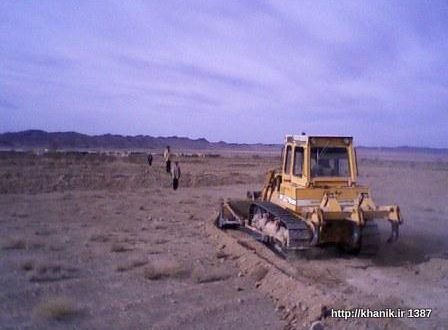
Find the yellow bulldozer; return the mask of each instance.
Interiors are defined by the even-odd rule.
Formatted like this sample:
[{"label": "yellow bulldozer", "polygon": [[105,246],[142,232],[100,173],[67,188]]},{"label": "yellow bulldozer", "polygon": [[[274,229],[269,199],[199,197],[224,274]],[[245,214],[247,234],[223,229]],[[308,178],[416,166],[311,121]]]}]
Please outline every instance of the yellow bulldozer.
[{"label": "yellow bulldozer", "polygon": [[377,206],[372,199],[368,187],[357,184],[357,176],[358,170],[355,150],[352,137],[309,136],[303,135],[286,135],[281,157],[281,169],[272,170],[268,172],[265,183],[261,191],[247,193],[247,199],[237,200],[228,200],[222,203],[215,223],[221,228],[245,228],[250,230],[264,242],[270,244],[285,253],[331,244],[336,245],[347,252],[355,254],[361,252],[368,255],[375,254],[379,247],[379,231],[375,219],[385,219],[390,222],[392,230],[388,242],[398,240],[399,227],[402,222],[398,205]]}]

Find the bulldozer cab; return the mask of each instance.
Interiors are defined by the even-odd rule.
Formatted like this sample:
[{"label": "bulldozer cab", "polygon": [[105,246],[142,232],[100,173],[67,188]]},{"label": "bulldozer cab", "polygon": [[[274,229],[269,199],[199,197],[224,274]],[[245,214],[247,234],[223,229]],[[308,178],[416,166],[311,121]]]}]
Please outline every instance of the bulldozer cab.
[{"label": "bulldozer cab", "polygon": [[351,186],[356,182],[357,174],[357,170],[356,157],[352,137],[334,137],[295,135],[286,135],[282,159],[282,181],[286,184],[303,187],[320,186]]}]

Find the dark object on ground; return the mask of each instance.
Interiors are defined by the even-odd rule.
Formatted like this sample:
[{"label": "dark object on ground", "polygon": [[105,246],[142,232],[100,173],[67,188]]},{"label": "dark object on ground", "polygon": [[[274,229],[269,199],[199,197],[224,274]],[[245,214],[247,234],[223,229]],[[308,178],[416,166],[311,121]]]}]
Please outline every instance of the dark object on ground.
[{"label": "dark object on ground", "polygon": [[181,172],[180,167],[178,161],[175,161],[175,162],[171,169],[171,174],[173,181],[173,188],[175,191],[178,187],[178,183],[181,176]]},{"label": "dark object on ground", "polygon": [[173,190],[177,190],[178,186],[179,180],[175,178],[173,178]]},{"label": "dark object on ground", "polygon": [[170,173],[171,171],[171,155],[170,146],[166,146],[166,148],[164,152],[164,159],[166,163],[166,169],[167,173]]},{"label": "dark object on ground", "polygon": [[169,160],[167,161],[166,162],[166,171],[167,173],[171,173],[171,161]]}]

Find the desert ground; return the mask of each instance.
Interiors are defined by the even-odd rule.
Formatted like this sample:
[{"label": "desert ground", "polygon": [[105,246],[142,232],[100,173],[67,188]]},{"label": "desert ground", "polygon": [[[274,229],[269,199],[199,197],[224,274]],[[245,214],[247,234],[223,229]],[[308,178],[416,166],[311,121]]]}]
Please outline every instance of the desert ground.
[{"label": "desert ground", "polygon": [[[156,155],[151,168],[142,154],[119,155],[92,153],[50,153],[39,155],[29,153],[1,152],[0,158],[0,329],[81,328],[86,329],[308,329],[314,323],[314,328],[351,329],[444,329],[448,327],[448,236],[445,223],[448,215],[448,155],[364,151],[359,153],[360,182],[369,185],[377,204],[399,203],[404,220],[398,243],[386,244],[389,224],[381,224],[383,243],[378,255],[369,258],[344,255],[330,246],[314,257],[301,257],[285,260],[242,232],[214,232],[210,225],[222,198],[243,198],[247,190],[260,190],[267,169],[278,167],[279,159],[276,153],[222,153],[220,157],[179,157],[182,173],[179,190],[173,192],[160,155]],[[382,308],[431,308],[430,318],[372,319],[351,319],[335,318],[314,312],[323,308],[351,309],[357,307]]]}]

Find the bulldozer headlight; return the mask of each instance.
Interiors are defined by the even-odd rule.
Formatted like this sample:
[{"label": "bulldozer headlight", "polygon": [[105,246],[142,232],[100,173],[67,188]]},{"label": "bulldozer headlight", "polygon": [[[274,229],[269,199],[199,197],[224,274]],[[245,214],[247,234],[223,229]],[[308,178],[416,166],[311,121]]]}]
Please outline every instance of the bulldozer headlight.
[{"label": "bulldozer headlight", "polygon": [[349,145],[350,143],[350,139],[346,138],[344,138],[343,142],[345,143],[343,144]]}]

